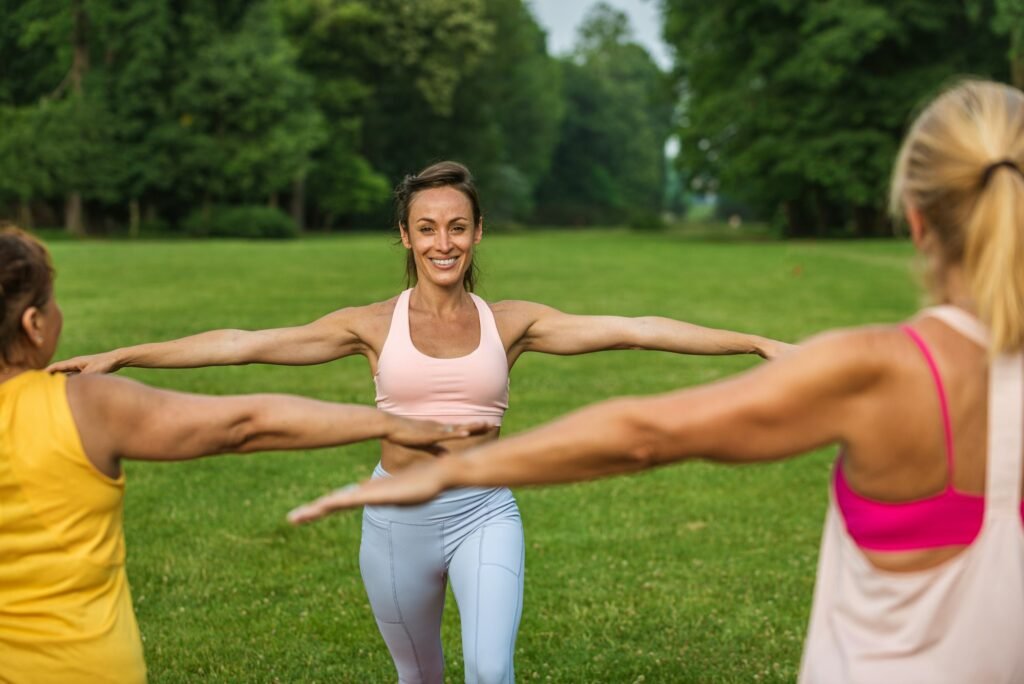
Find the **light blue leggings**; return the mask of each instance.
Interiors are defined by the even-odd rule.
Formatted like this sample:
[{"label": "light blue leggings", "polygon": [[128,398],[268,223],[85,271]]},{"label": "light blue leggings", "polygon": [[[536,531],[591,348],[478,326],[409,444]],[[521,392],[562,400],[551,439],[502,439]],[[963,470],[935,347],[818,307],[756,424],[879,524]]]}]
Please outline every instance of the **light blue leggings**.
[{"label": "light blue leggings", "polygon": [[[448,491],[425,505],[410,507],[377,506],[364,508],[359,567],[377,623],[395,664],[401,684],[439,684],[443,682],[444,660],[440,636],[446,584],[449,578],[460,613],[467,684],[514,683],[513,655],[523,600],[524,546],[521,520],[514,498],[508,489],[473,488]],[[378,464],[373,477],[388,476]]]}]

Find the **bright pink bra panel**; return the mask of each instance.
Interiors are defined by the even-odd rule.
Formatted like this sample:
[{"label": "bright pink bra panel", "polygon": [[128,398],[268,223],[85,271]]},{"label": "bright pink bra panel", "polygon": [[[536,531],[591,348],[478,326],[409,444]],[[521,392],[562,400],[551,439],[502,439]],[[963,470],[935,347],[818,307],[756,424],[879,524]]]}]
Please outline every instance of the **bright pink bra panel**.
[{"label": "bright pink bra panel", "polygon": [[[854,492],[845,480],[841,466],[842,454],[837,461],[834,474],[834,490],[837,504],[849,534],[861,548],[880,551],[906,551],[972,543],[979,533],[984,519],[985,501],[983,496],[962,493],[953,489],[953,434],[945,390],[933,356],[923,339],[911,327],[903,326],[904,330],[918,346],[930,367],[940,402],[944,427],[948,472],[948,484],[943,492],[927,498],[906,502],[892,503],[873,500]],[[1022,502],[1021,515],[1024,519],[1024,502]]]}]

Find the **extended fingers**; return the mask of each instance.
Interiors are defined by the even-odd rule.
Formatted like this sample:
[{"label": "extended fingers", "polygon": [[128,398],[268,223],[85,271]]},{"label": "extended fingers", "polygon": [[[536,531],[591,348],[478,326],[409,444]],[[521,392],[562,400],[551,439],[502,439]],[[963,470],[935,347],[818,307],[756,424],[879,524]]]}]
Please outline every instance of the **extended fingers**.
[{"label": "extended fingers", "polygon": [[354,495],[361,487],[357,484],[350,484],[294,509],[287,514],[287,520],[294,525],[299,525],[317,520],[335,511],[358,506],[362,503],[357,501]]}]

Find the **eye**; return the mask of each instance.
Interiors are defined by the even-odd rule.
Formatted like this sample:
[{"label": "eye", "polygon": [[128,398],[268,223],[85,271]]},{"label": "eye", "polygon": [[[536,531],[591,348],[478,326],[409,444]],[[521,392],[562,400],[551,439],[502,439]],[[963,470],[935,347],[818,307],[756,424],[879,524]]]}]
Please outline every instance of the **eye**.
[{"label": "eye", "polygon": [[421,234],[429,234],[434,232],[433,226],[428,225],[422,225],[418,229]]},{"label": "eye", "polygon": [[461,233],[465,231],[465,226],[460,225],[456,225],[451,228],[451,232],[456,233]]}]

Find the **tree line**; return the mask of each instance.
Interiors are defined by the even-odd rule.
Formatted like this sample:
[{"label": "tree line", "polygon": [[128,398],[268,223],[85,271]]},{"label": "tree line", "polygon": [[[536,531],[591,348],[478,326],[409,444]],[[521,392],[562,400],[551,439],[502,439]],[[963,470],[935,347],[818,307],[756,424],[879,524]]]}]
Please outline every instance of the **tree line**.
[{"label": "tree line", "polygon": [[[63,224],[71,233],[171,231],[211,234],[213,226],[240,234],[263,222],[269,234],[389,224],[389,191],[402,176],[438,159],[460,159],[475,172],[489,221],[575,225],[622,223],[657,225],[662,209],[682,210],[687,196],[717,196],[720,211],[773,221],[788,235],[877,235],[888,229],[884,209],[886,179],[899,140],[915,106],[959,73],[1024,82],[1024,0],[719,0],[660,0],[666,41],[674,54],[674,67],[664,74],[634,39],[625,15],[600,3],[586,16],[571,54],[553,57],[526,0],[32,0],[0,0],[0,214],[27,226]],[[664,144],[674,136],[679,154],[667,164]]]},{"label": "tree line", "polygon": [[686,184],[723,194],[740,209],[776,222],[788,236],[804,236],[840,232],[860,236],[880,235],[891,230],[884,212],[889,175],[899,142],[916,108],[959,75],[985,76],[1024,87],[1024,0],[716,0],[664,0],[666,41],[677,51],[674,78],[681,102],[677,130],[681,144],[678,165]]},{"label": "tree line", "polygon": [[666,77],[632,37],[625,16],[603,5],[592,11],[582,27],[579,48],[560,59],[548,54],[545,35],[524,0],[226,0],[214,3],[190,0],[0,0],[0,211],[26,225],[62,223],[76,235],[127,225],[134,234],[154,226],[169,230],[204,225],[204,219],[233,207],[273,206],[302,228],[325,229],[387,222],[390,190],[401,177],[441,158],[464,161],[476,174],[490,220],[617,223],[660,207],[664,174],[663,147],[671,119]]}]

